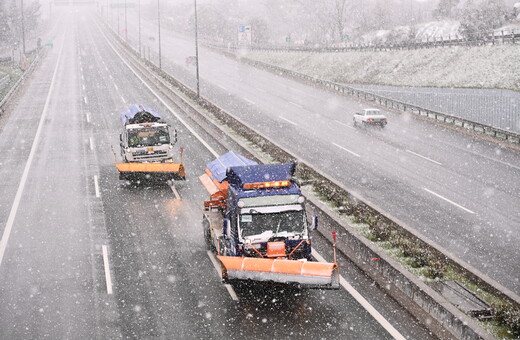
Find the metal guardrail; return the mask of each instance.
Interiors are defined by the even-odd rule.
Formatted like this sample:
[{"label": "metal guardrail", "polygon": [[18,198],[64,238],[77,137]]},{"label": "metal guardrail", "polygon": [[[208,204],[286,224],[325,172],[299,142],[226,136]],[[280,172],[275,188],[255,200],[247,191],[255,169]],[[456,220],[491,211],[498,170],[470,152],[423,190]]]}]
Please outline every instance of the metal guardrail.
[{"label": "metal guardrail", "polygon": [[[435,291],[409,273],[369,242],[361,237],[351,228],[345,228],[345,234],[340,233],[340,250],[345,252],[353,261],[383,287],[387,287],[390,294],[406,307],[411,313],[427,323],[433,333],[442,338],[475,339],[492,339],[493,337],[479,326],[471,319],[449,303]],[[278,161],[293,161],[298,159],[224,110],[204,98],[196,98],[195,92],[177,80],[153,63],[145,59],[140,58],[139,54],[122,40],[113,34],[113,36],[129,54],[133,54],[136,63],[143,63],[148,67],[148,71],[160,82],[168,83],[178,88],[183,94],[209,111],[225,126],[230,127],[245,139],[255,144],[262,150]],[[441,253],[452,265],[458,266],[458,270],[465,273],[490,290],[516,306],[520,306],[520,298],[516,295],[468,265],[459,265],[461,261],[453,258],[451,254],[441,252],[443,248],[437,247],[436,251]],[[299,167],[319,179],[321,185],[325,186],[336,195],[343,195],[354,198],[358,203],[401,228],[400,222],[372,208],[366,200],[352,194],[345,188],[333,180],[329,179],[319,171],[314,169],[303,161],[299,160]],[[202,120],[211,127],[213,134],[221,135],[234,140],[235,144],[242,145],[248,152],[255,153],[247,148],[246,144],[227,134],[222,128],[206,115],[202,113],[192,103],[182,96],[174,93],[186,112],[197,114],[198,118]],[[317,199],[312,205],[312,209],[326,218],[333,225],[335,218],[337,224],[345,225],[329,213]],[[417,241],[429,246],[436,246],[430,241],[425,241],[419,237]],[[404,227],[404,231],[414,235],[414,231]],[[370,261],[374,256],[378,256],[382,261]],[[324,235],[329,241],[331,236]]]},{"label": "metal guardrail", "polygon": [[0,93],[8,83],[9,82],[11,77],[9,76],[11,75],[7,75],[5,76],[1,79],[0,80]]},{"label": "metal guardrail", "polygon": [[[370,101],[390,109],[411,113],[420,116],[429,118],[435,121],[457,126],[462,128],[516,144],[520,144],[520,134],[483,124],[470,120],[430,110],[411,104],[402,102],[375,94],[370,92],[357,89],[348,86],[317,78],[301,73],[273,65],[251,59],[242,57],[240,60],[254,66],[259,67],[276,72],[276,74],[283,74],[298,79],[304,80],[320,86],[326,89],[346,95],[353,96],[366,101]],[[236,58],[235,53],[223,52],[231,57]]]},{"label": "metal guardrail", "polygon": [[26,76],[32,72],[36,64],[39,62],[41,53],[42,50],[35,50],[30,53],[38,52],[37,53],[35,57],[29,66],[20,77],[17,81],[11,88],[8,93],[4,96],[4,98],[0,100],[0,114],[4,111],[4,107],[8,102],[11,97],[17,89],[22,81],[24,80]]},{"label": "metal guardrail", "polygon": [[[498,34],[494,32],[478,35],[470,39],[464,38],[457,36],[452,38],[451,36],[446,37],[438,36],[429,37],[425,40],[418,41],[414,40],[398,43],[383,43],[379,44],[365,43],[349,43],[344,46],[337,46],[315,47],[303,45],[251,45],[246,48],[257,51],[278,52],[294,52],[317,53],[337,53],[357,51],[381,51],[404,50],[409,50],[431,48],[437,48],[459,46],[477,46],[507,44],[516,44],[520,42],[520,33],[515,33],[513,29],[509,34],[502,31]],[[215,48],[234,50],[243,48],[234,44],[229,46],[218,43],[206,41],[205,44],[210,45]]]}]

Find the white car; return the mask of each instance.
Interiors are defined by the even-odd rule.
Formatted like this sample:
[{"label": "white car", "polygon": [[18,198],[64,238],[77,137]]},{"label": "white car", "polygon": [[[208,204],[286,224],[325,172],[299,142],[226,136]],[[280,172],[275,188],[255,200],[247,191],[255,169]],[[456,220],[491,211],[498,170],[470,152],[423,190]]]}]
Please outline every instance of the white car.
[{"label": "white car", "polygon": [[354,127],[359,125],[364,126],[380,126],[382,129],[387,123],[387,119],[385,115],[383,115],[379,109],[368,108],[354,114],[353,121]]}]

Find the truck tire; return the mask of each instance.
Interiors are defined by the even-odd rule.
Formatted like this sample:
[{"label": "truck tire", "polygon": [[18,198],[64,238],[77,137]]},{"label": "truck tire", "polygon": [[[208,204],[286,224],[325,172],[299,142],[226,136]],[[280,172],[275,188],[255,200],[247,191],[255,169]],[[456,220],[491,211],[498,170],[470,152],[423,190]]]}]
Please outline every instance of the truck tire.
[{"label": "truck tire", "polygon": [[205,241],[207,251],[208,250],[214,251],[214,247],[212,242],[211,241],[211,236],[209,222],[204,218],[203,223],[202,221],[204,239]]}]

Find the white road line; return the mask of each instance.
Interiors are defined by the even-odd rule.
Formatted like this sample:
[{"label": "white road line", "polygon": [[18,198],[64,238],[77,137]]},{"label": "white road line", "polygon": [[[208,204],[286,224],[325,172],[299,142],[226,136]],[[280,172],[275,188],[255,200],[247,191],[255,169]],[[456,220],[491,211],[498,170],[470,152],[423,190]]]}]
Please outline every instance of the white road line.
[{"label": "white road line", "polygon": [[112,81],[113,80],[113,76],[110,74],[109,73],[109,77]]},{"label": "white road line", "polygon": [[106,280],[107,294],[111,294],[113,293],[112,286],[112,282],[110,273],[110,269],[108,257],[108,250],[106,245],[102,245],[103,260],[104,264],[105,276]]},{"label": "white road line", "polygon": [[416,156],[424,159],[436,164],[441,165],[442,165],[441,163],[424,156],[421,155],[410,150],[407,150],[405,151]]},{"label": "white road line", "polygon": [[86,88],[84,84],[83,85],[82,83],[82,88],[85,92]]},{"label": "white road line", "polygon": [[279,118],[293,125],[297,126],[297,123],[294,122],[281,116],[279,116]]},{"label": "white road line", "polygon": [[124,104],[126,104],[126,101],[124,97],[122,96],[121,95],[121,99]]},{"label": "white road line", "polygon": [[180,195],[174,185],[172,185],[174,184],[170,185],[170,187],[176,198],[176,199],[180,200],[181,199]]},{"label": "white road line", "polygon": [[99,182],[97,174],[96,176],[95,174],[93,180],[94,178],[95,194],[98,199],[100,196]]},{"label": "white road line", "polygon": [[255,102],[252,101],[246,98],[243,98],[245,101],[253,105],[255,105]]},{"label": "white road line", "polygon": [[109,71],[108,67],[106,66],[105,65],[105,70],[108,71]]},{"label": "white road line", "polygon": [[288,102],[293,105],[303,109],[304,107],[301,105],[297,103],[290,101]]},{"label": "white road line", "polygon": [[90,123],[90,112],[86,112],[86,117],[87,123]]},{"label": "white road line", "polygon": [[472,211],[450,200],[430,190],[426,188],[422,188],[426,191],[444,200],[461,209],[469,213],[474,214],[476,213]]},{"label": "white road line", "polygon": [[84,82],[85,79],[83,75],[81,75],[81,78]]},{"label": "white road line", "polygon": [[219,85],[217,85],[217,86],[225,91],[229,92],[229,91],[226,87]]},{"label": "white road line", "polygon": [[[397,331],[377,310],[351,285],[340,275],[340,283],[343,288],[374,318],[394,339],[402,340],[407,339]],[[318,252],[313,249],[311,254],[320,262],[327,262]]]},{"label": "white road line", "polygon": [[[220,278],[222,277],[221,268],[214,254],[209,250],[207,250],[207,253],[218,274]],[[238,301],[239,299],[237,295],[232,286],[228,284],[224,284],[227,290],[231,297],[234,301]]]},{"label": "white road line", "polygon": [[361,157],[360,155],[350,150],[335,143],[332,143],[332,144],[341,149],[355,156],[360,157]]},{"label": "white road line", "polygon": [[342,122],[338,120],[333,120],[337,123],[341,125],[351,129],[356,130],[352,125]]},{"label": "white road line", "polygon": [[204,146],[209,151],[216,157],[219,157],[219,155],[207,142],[203,140],[197,132],[180,117],[180,115],[167,104],[164,99],[157,94],[137,73],[122,57],[116,50],[105,35],[98,26],[99,30],[107,42],[107,44],[111,47],[114,52],[130,70],[148,89],[183,125],[187,128],[190,133],[198,139]]},{"label": "white road line", "polygon": [[115,84],[113,84],[116,90],[119,90],[118,86],[116,85],[118,84],[113,83]]},{"label": "white road line", "polygon": [[86,96],[84,96],[84,103],[87,104],[88,104],[88,100]]},{"label": "white road line", "polygon": [[92,137],[89,137],[89,142],[90,150],[93,151],[94,149],[94,142]]},{"label": "white road line", "polygon": [[54,90],[54,86],[58,69],[60,64],[64,44],[60,49],[58,57],[51,81],[47,97],[44,105],[39,123],[27,161],[11,208],[3,233],[2,238],[0,241],[0,266],[1,266],[6,249],[14,222],[17,213],[24,189],[36,150],[40,142],[40,138],[42,127],[47,115],[51,96]]}]

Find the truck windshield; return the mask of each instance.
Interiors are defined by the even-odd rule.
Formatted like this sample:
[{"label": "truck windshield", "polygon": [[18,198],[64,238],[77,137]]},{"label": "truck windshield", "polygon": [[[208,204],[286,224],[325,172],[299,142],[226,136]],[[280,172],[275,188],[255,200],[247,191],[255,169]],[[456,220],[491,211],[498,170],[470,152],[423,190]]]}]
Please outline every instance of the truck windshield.
[{"label": "truck windshield", "polygon": [[129,147],[150,146],[166,144],[170,144],[170,139],[167,127],[156,127],[152,129],[148,128],[142,129],[133,129],[128,131],[128,139]]},{"label": "truck windshield", "polygon": [[257,235],[259,235],[266,231],[272,231],[274,235],[279,234],[284,232],[300,234],[304,232],[306,226],[304,211],[286,211],[274,213],[266,213],[244,214],[240,215],[240,226],[242,237]]}]

